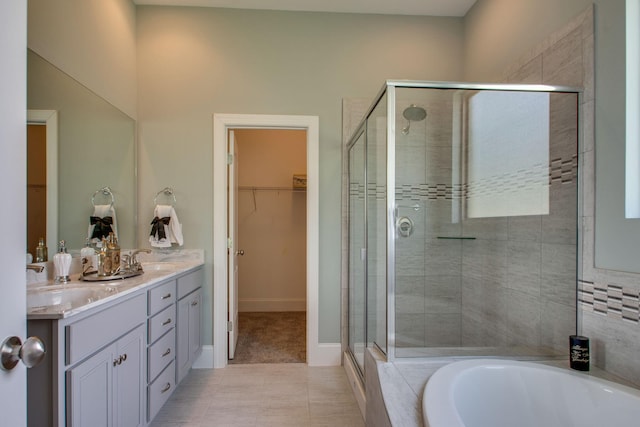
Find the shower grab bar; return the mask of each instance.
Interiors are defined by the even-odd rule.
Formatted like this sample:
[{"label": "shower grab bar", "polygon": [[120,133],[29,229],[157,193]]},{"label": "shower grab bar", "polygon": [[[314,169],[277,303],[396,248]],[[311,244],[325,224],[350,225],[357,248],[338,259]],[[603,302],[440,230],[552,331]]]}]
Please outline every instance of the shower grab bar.
[{"label": "shower grab bar", "polygon": [[416,211],[419,211],[421,208],[421,206],[417,203],[413,205],[396,205],[396,210],[402,208],[412,209]]},{"label": "shower grab bar", "polygon": [[437,239],[454,240],[476,240],[476,237],[457,237],[441,236],[437,236]]}]

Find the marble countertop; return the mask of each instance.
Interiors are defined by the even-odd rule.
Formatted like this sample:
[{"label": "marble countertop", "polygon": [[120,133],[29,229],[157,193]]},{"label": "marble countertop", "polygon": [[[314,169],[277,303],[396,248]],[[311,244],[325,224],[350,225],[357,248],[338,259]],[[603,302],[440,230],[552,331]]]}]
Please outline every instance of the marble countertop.
[{"label": "marble countertop", "polygon": [[144,273],[130,278],[106,281],[82,281],[79,273],[71,274],[71,280],[63,284],[49,280],[42,282],[27,284],[27,319],[64,319],[96,308],[100,306],[158,283],[196,269],[204,264],[203,256],[191,253],[186,256],[178,256],[174,253],[169,256],[162,253],[140,254],[139,258],[143,266]]}]

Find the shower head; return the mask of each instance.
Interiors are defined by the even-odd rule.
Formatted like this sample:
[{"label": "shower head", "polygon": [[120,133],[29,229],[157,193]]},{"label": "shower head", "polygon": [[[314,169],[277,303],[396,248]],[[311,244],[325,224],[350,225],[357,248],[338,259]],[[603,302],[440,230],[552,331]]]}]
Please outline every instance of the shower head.
[{"label": "shower head", "polygon": [[404,118],[410,121],[421,121],[425,119],[427,114],[425,109],[414,104],[412,104],[404,110],[403,113]]},{"label": "shower head", "polygon": [[427,114],[425,109],[421,107],[414,104],[413,103],[403,111],[403,116],[407,121],[407,125],[402,130],[402,134],[407,135],[410,129],[410,125],[412,121],[421,121],[425,119]]}]

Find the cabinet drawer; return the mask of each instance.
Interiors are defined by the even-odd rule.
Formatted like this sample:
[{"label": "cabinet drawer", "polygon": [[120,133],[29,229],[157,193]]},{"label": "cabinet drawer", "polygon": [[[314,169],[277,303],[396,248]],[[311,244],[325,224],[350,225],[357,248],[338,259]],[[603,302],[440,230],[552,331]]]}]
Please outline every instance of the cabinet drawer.
[{"label": "cabinet drawer", "polygon": [[176,321],[176,309],[175,304],[173,304],[151,318],[148,320],[148,343],[150,344],[154,342],[168,331],[174,328]]},{"label": "cabinet drawer", "polygon": [[139,295],[65,327],[66,343],[66,364],[74,364],[122,336],[140,324],[144,324],[145,314],[145,295]]},{"label": "cabinet drawer", "polygon": [[173,361],[148,388],[148,421],[151,422],[163,405],[171,395],[175,387],[174,377],[175,379],[175,366]]},{"label": "cabinet drawer", "polygon": [[155,314],[176,301],[176,295],[175,290],[176,284],[175,279],[164,284],[154,288],[148,291],[148,313],[150,316]]},{"label": "cabinet drawer", "polygon": [[148,382],[152,382],[155,378],[175,357],[175,329],[172,330],[148,348]]},{"label": "cabinet drawer", "polygon": [[203,269],[199,268],[198,270],[194,271],[183,276],[178,278],[178,299],[182,298],[203,285],[204,276]]}]

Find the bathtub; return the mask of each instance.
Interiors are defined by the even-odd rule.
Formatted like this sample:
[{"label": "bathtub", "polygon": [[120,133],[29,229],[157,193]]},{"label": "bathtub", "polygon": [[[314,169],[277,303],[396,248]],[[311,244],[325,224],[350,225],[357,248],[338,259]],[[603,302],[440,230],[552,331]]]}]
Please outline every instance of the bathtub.
[{"label": "bathtub", "polygon": [[422,407],[424,422],[427,427],[567,427],[638,426],[640,422],[640,390],[596,378],[588,374],[536,363],[489,359],[485,360],[472,360],[452,363],[437,370],[428,381],[424,390]]}]

